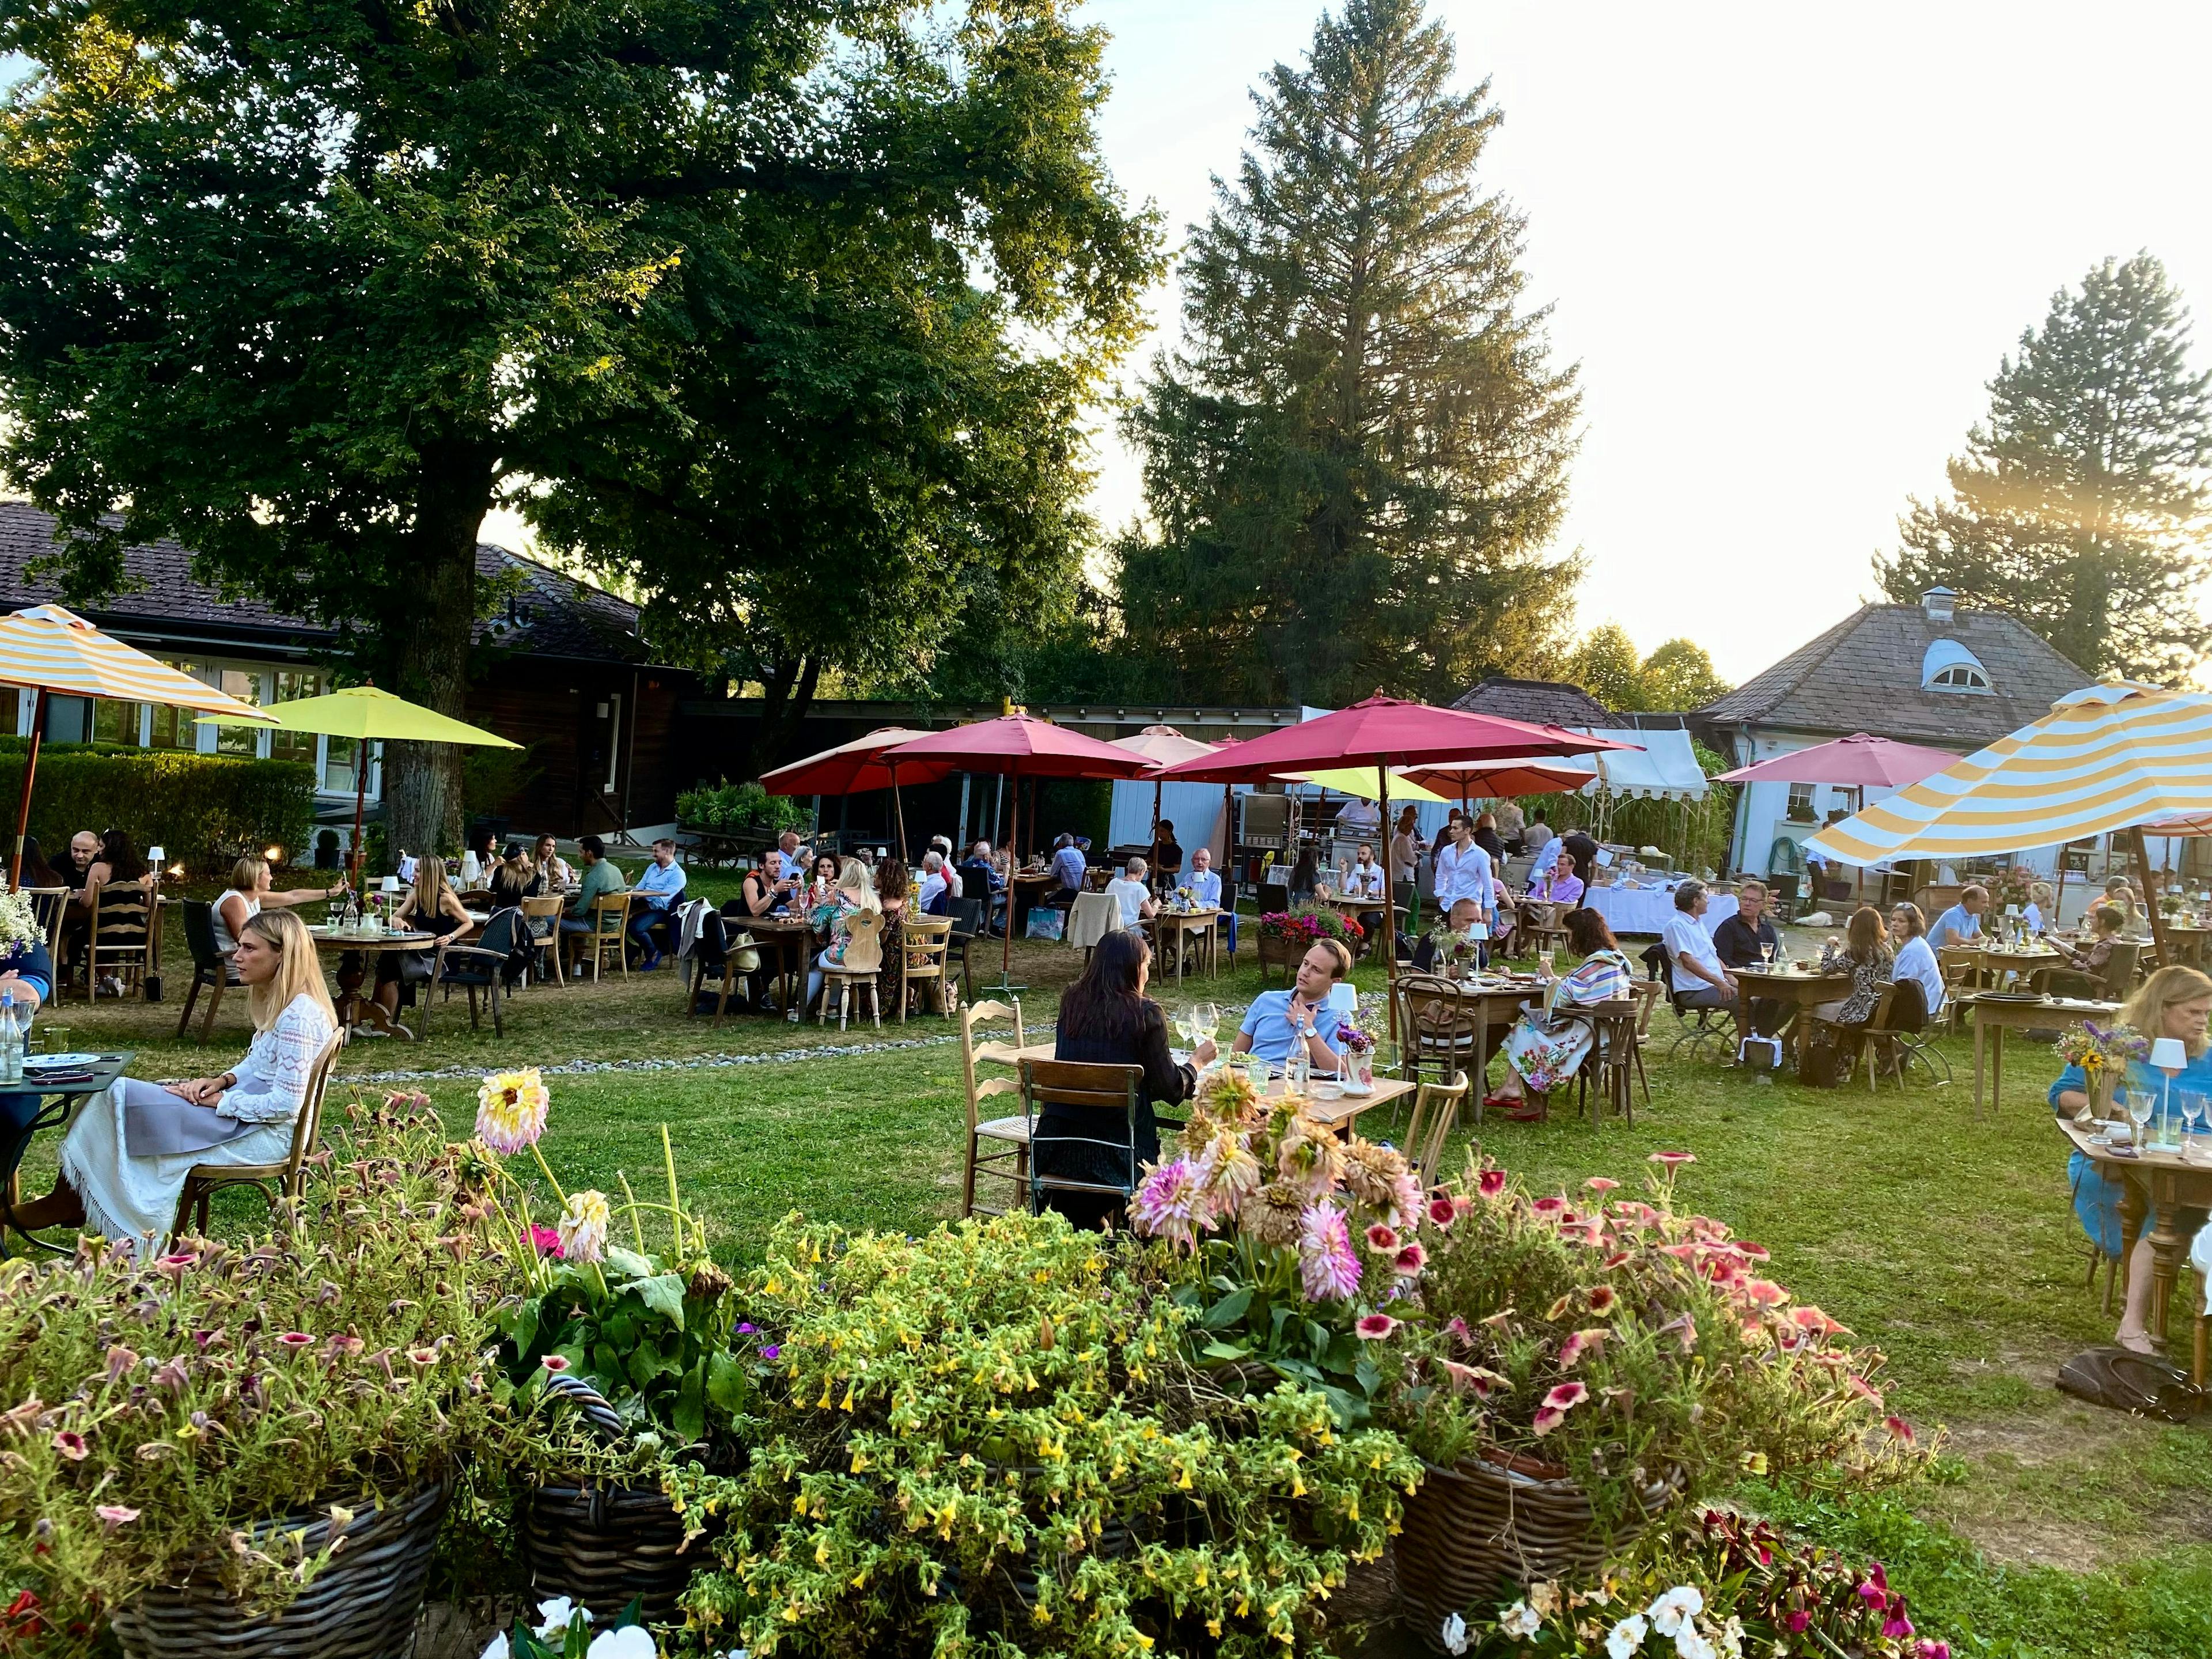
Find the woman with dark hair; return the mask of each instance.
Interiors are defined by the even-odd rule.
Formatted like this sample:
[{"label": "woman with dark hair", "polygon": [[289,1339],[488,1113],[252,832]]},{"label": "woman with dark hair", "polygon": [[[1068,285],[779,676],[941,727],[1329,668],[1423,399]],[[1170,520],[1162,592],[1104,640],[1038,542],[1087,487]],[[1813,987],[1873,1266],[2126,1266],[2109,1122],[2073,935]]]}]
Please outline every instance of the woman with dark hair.
[{"label": "woman with dark hair", "polygon": [[64,888],[69,884],[64,878],[48,866],[37,837],[27,834],[23,838],[19,887],[24,890]]},{"label": "woman with dark hair", "polygon": [[[1516,1117],[1532,1119],[1542,1115],[1541,1097],[1568,1082],[1589,1057],[1595,1047],[1595,1029],[1590,1021],[1561,1012],[1628,997],[1633,980],[1633,970],[1603,917],[1595,910],[1570,911],[1564,923],[1571,948],[1584,958],[1571,973],[1551,983],[1541,1007],[1528,1006],[1504,1044],[1510,1068],[1504,1085],[1485,1104],[1511,1109]],[[1540,1098],[1533,1105],[1525,1102],[1523,1086]]]},{"label": "woman with dark hair", "polygon": [[1863,1025],[1870,1020],[1893,973],[1893,956],[1881,911],[1871,906],[1861,906],[1848,921],[1844,943],[1830,939],[1824,946],[1820,969],[1824,974],[1849,973],[1852,988],[1849,996],[1814,1005],[1810,1011],[1814,1018],[1826,1024],[1844,1026]]},{"label": "woman with dark hair", "polygon": [[[1144,1068],[1133,1162],[1128,1148],[1129,1124],[1121,1111],[1053,1104],[1040,1113],[1032,1138],[1032,1164],[1039,1174],[1120,1188],[1130,1181],[1132,1170],[1159,1157],[1154,1102],[1173,1104],[1191,1097],[1196,1089],[1196,1070],[1212,1062],[1216,1050],[1211,1038],[1200,1041],[1189,1064],[1176,1065],[1170,1053],[1166,1016],[1158,1003],[1146,996],[1151,950],[1140,932],[1123,930],[1108,933],[1097,944],[1081,977],[1065,993],[1059,1012],[1054,1059],[1092,1064],[1133,1064]],[[1112,1194],[1043,1188],[1044,1202],[1079,1227],[1095,1227],[1119,1215],[1124,1202]]]},{"label": "woman with dark hair", "polygon": [[90,893],[100,886],[113,884],[127,884],[145,881],[149,872],[127,831],[112,828],[103,836],[100,853],[87,874],[86,892]]},{"label": "woman with dark hair", "polygon": [[902,859],[893,852],[877,860],[871,873],[884,921],[881,939],[882,957],[878,972],[878,1007],[897,1006],[897,1000],[903,994],[903,951],[902,939],[904,912],[908,904],[909,872]]}]

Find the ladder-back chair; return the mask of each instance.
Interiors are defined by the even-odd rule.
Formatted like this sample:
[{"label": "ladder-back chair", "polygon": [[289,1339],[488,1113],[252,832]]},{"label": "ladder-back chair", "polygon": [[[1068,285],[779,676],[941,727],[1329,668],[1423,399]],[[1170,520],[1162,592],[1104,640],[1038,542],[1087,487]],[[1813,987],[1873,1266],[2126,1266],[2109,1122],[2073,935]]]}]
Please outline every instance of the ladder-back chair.
[{"label": "ladder-back chair", "polygon": [[214,1193],[227,1188],[250,1185],[261,1190],[272,1210],[279,1196],[295,1198],[301,1193],[304,1162],[314,1146],[330,1078],[348,1033],[342,1026],[328,1040],[312,1065],[288,1156],[280,1162],[258,1165],[204,1164],[195,1166],[186,1176],[172,1232],[189,1218],[203,1236],[210,1224],[210,1204]]},{"label": "ladder-back chair", "polygon": [[878,977],[882,966],[884,918],[879,911],[861,909],[847,914],[842,924],[847,936],[841,959],[835,964],[823,966],[824,984],[817,1025],[826,1023],[830,988],[837,989],[840,1031],[845,1030],[854,990],[866,988],[877,1030],[882,1030]]},{"label": "ladder-back chair", "polygon": [[[1019,1081],[1011,1077],[976,1078],[979,1060],[1012,1066],[1015,1054],[1024,1044],[1023,1017],[1018,999],[1009,1004],[989,1000],[966,1005],[959,1012],[962,1064],[967,1122],[966,1160],[963,1180],[963,1215],[1005,1213],[1007,1206],[977,1206],[975,1194],[978,1174],[1000,1175],[1012,1182],[1014,1204],[1026,1204],[1028,1193],[1029,1125],[1025,1114],[984,1118],[982,1102],[1021,1092]],[[976,1041],[977,1028],[987,1023],[1009,1019],[1013,1023],[1013,1044]],[[987,1152],[981,1148],[984,1141],[997,1143],[1000,1149]]]}]

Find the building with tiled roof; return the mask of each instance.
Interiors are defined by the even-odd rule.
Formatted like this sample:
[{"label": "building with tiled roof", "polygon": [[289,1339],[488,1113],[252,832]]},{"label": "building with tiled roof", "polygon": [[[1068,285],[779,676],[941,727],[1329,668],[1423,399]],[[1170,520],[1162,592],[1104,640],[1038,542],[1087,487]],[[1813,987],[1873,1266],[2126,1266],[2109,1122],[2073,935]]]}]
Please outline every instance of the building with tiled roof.
[{"label": "building with tiled roof", "polygon": [[1607,726],[1615,723],[1605,706],[1579,686],[1566,683],[1491,675],[1462,695],[1450,705],[1457,710],[1538,724],[1553,724],[1573,727]]},{"label": "building with tiled roof", "polygon": [[[674,774],[676,702],[692,691],[690,675],[653,664],[635,605],[528,556],[488,542],[477,548],[477,575],[494,602],[474,631],[483,658],[469,696],[468,719],[528,746],[518,785],[499,811],[515,829],[573,836],[672,819],[674,792],[694,781]],[[251,599],[229,599],[193,575],[191,550],[163,538],[125,549],[126,588],[95,605],[72,606],[100,628],[250,702],[270,703],[329,690],[337,644],[334,629]],[[355,785],[351,741],[239,728],[204,727],[174,710],[53,696],[45,702],[47,741],[100,741],[269,756],[309,762],[333,817],[350,820]],[[0,500],[0,612],[62,599],[54,574],[30,575],[29,566],[55,552],[55,520],[24,501]],[[30,696],[0,689],[0,732],[29,733]],[[381,783],[372,759],[370,799]]]}]

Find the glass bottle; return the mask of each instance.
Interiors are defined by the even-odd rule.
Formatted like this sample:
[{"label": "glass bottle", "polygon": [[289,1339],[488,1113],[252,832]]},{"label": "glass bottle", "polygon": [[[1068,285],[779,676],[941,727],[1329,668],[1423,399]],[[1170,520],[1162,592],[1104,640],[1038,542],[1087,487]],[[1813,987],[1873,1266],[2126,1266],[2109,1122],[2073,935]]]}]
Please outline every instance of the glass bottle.
[{"label": "glass bottle", "polygon": [[22,1080],[23,1032],[13,995],[12,992],[0,994],[0,1084],[18,1084]]}]

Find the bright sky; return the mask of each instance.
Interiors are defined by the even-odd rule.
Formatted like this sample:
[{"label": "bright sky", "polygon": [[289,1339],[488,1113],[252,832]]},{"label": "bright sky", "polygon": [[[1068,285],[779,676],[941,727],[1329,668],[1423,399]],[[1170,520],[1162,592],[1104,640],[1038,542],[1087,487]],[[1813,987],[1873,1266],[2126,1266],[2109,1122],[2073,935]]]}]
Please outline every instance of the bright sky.
[{"label": "bright sky", "polygon": [[[2212,306],[2212,218],[2204,212],[2212,7],[2135,0],[1959,0],[1819,8],[1723,3],[1666,7],[1616,0],[1431,0],[1457,36],[1463,77],[1489,76],[1506,118],[1488,154],[1488,181],[1526,212],[1531,299],[1554,303],[1554,349],[1582,365],[1586,431],[1560,548],[1583,550],[1582,619],[1620,621],[1644,649],[1680,634],[1705,644],[1724,675],[1741,680],[1875,594],[1870,556],[1894,545],[1894,521],[1909,493],[1930,493],[1985,402],[1984,382],[2054,293],[2103,257],[2150,250],[2203,312]],[[1104,148],[1124,188],[1163,207],[1176,237],[1209,206],[1208,174],[1232,173],[1251,112],[1247,89],[1271,63],[1298,60],[1324,8],[1317,0],[1092,0],[1091,15],[1115,32]],[[1113,529],[1142,507],[1137,467],[1108,434],[1092,507]],[[1160,293],[1155,317],[1169,339],[1179,328],[1172,292]]]}]

